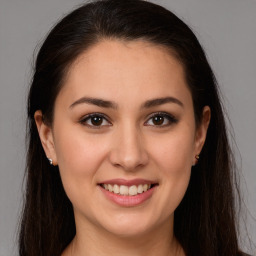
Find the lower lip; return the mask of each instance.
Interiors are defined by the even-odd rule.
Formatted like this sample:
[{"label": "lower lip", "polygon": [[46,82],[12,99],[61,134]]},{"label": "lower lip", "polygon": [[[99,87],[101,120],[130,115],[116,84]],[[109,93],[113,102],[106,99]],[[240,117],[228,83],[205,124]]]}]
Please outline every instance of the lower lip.
[{"label": "lower lip", "polygon": [[146,201],[151,198],[156,186],[140,194],[138,194],[134,196],[125,196],[113,193],[113,192],[108,191],[102,187],[100,186],[99,186],[101,190],[108,199],[118,205],[128,207],[138,206]]}]

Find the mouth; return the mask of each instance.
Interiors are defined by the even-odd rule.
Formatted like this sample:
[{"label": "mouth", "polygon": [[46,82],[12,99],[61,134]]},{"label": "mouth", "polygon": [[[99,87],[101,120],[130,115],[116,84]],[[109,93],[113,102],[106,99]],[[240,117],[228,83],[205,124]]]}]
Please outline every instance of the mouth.
[{"label": "mouth", "polygon": [[159,184],[154,183],[144,184],[140,184],[136,185],[134,184],[129,186],[127,185],[109,184],[103,183],[102,184],[98,184],[105,190],[117,195],[124,196],[134,196],[145,193],[146,192],[154,187],[158,185]]},{"label": "mouth", "polygon": [[156,191],[156,187],[159,186],[159,183],[148,180],[140,179],[129,180],[119,179],[114,179],[99,183],[98,185],[101,191],[102,191],[106,198],[118,205],[126,207],[131,207],[140,205],[146,201],[148,201]]}]

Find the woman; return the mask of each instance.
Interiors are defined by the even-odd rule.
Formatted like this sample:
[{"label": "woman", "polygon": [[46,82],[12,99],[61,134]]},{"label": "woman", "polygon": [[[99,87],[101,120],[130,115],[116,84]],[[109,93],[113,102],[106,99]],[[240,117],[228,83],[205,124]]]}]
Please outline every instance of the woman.
[{"label": "woman", "polygon": [[29,143],[27,162],[27,192],[20,233],[20,255],[60,255],[64,256],[81,255],[209,255],[242,255],[238,247],[235,219],[233,178],[230,150],[216,81],[201,46],[188,26],[166,9],[151,3],[137,0],[103,0],[84,5],[71,13],[58,23],[49,34],[38,53],[28,101]]}]

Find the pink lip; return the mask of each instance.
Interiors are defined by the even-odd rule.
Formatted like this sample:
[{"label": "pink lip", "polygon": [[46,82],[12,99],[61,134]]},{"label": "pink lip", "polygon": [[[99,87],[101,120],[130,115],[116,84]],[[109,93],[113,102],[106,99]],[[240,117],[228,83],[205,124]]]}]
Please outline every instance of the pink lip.
[{"label": "pink lip", "polygon": [[[158,186],[155,186],[145,192],[138,194],[134,196],[127,196],[116,194],[105,189],[101,186],[100,185],[98,186],[106,197],[108,199],[116,204],[120,206],[127,207],[132,207],[137,206],[141,204],[151,198],[153,193],[154,193],[155,189]],[[111,183],[106,183],[109,184]]]},{"label": "pink lip", "polygon": [[121,185],[130,186],[134,185],[147,184],[154,184],[158,183],[153,181],[142,179],[135,179],[131,180],[119,179],[110,179],[112,180],[108,180],[98,183],[101,184],[109,184],[113,185],[116,184],[120,186]]}]

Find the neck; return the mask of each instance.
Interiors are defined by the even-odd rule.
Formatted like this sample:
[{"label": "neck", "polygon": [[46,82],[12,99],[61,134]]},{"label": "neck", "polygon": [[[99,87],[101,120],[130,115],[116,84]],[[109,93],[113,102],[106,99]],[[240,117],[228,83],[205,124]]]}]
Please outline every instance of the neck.
[{"label": "neck", "polygon": [[101,256],[105,256],[109,255],[116,256],[120,255],[125,256],[131,255],[136,256],[183,256],[185,255],[181,247],[173,235],[173,219],[167,223],[163,223],[159,226],[151,230],[144,234],[129,236],[124,236],[116,235],[104,230],[91,225],[82,227],[82,225],[77,225],[77,234],[72,242],[62,255],[64,256],[84,256],[82,255],[92,256],[96,255]]}]

